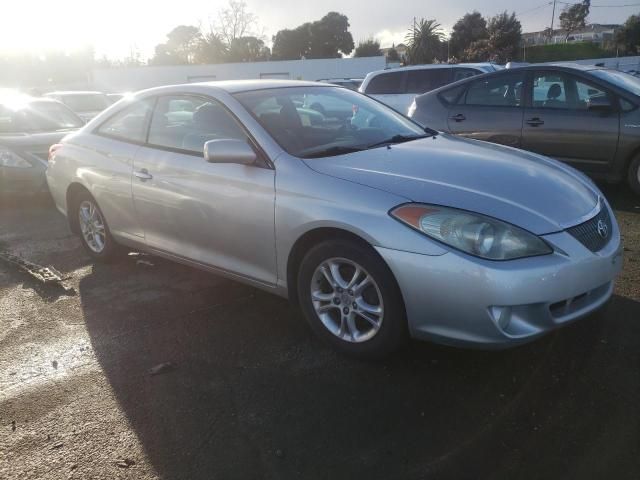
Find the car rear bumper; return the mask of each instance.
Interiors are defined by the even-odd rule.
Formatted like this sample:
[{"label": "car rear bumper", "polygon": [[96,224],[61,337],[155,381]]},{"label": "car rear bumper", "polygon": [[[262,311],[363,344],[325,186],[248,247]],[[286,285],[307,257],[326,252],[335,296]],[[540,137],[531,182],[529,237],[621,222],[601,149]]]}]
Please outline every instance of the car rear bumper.
[{"label": "car rear bumper", "polygon": [[557,248],[555,254],[503,262],[487,261],[456,252],[450,252],[440,256],[430,256],[383,248],[376,248],[393,272],[403,294],[410,332],[413,337],[451,345],[491,349],[506,348],[530,341],[548,332],[585,316],[601,307],[613,293],[614,281],[622,266],[622,250],[618,229],[614,222],[612,238],[602,250],[596,253],[591,252],[568,233],[562,232],[545,236],[545,240]]}]

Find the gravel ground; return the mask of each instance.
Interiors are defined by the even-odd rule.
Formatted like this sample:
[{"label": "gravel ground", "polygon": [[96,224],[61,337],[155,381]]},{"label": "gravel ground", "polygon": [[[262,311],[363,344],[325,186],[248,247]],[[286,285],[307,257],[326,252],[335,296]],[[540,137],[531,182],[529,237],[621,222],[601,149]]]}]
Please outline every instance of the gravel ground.
[{"label": "gravel ground", "polygon": [[0,205],[0,246],[39,263],[50,264],[69,275],[70,291],[42,285],[4,263],[0,263],[0,478],[5,479],[186,479],[281,478],[328,479],[515,478],[636,479],[640,477],[640,199],[611,187],[605,191],[617,212],[625,243],[625,263],[613,299],[603,311],[524,347],[502,352],[464,351],[415,342],[393,358],[368,364],[341,357],[317,342],[297,312],[283,300],[233,282],[151,257],[130,256],[118,265],[92,266],[60,215],[47,203],[26,204],[3,201]]}]

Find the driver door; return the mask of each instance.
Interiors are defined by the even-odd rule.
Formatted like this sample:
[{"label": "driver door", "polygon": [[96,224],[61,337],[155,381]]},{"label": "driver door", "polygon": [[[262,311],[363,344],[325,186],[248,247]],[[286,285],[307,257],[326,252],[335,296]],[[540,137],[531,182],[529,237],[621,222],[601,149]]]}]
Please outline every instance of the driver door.
[{"label": "driver door", "polygon": [[[593,173],[603,172],[607,171],[616,154],[619,130],[619,113],[616,99],[609,91],[582,78],[565,72],[540,70],[534,72],[530,90],[531,104],[525,109],[522,148],[566,162],[579,169]],[[589,108],[593,97],[609,103],[611,107],[597,110]]]},{"label": "driver door", "polygon": [[152,116],[147,144],[140,149],[134,161],[133,192],[135,207],[143,229],[147,245],[156,250],[239,275],[267,285],[276,284],[275,241],[274,227],[275,173],[266,163],[247,165],[229,163],[208,163],[203,156],[204,142],[215,139],[230,138],[253,142],[237,119],[219,102],[211,98],[189,95],[159,96]]}]

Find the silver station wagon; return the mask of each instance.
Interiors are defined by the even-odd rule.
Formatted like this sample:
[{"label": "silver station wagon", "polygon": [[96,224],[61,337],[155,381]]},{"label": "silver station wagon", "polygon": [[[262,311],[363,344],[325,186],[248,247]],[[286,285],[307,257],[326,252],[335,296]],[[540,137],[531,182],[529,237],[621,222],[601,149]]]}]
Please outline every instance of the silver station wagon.
[{"label": "silver station wagon", "polygon": [[[527,342],[593,311],[607,302],[622,263],[619,227],[605,198],[589,179],[571,167],[539,155],[426,130],[379,102],[345,88],[314,83],[286,81],[234,81],[152,88],[117,102],[78,131],[51,148],[46,178],[58,209],[67,216],[72,230],[80,235],[88,253],[96,260],[112,260],[122,247],[142,250],[230,277],[296,301],[315,333],[342,352],[361,357],[381,356],[397,348],[409,337],[462,346],[503,348]],[[331,111],[366,112],[367,124],[355,126],[347,115],[331,115]],[[308,97],[324,107],[324,113],[306,108]]]}]

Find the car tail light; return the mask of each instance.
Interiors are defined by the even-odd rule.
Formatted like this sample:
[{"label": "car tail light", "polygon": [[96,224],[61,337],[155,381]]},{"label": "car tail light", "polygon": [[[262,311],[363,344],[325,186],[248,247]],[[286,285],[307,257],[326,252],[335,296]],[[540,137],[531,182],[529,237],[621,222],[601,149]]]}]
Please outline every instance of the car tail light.
[{"label": "car tail light", "polygon": [[52,160],[54,156],[56,151],[63,145],[61,144],[54,144],[50,146],[48,153],[48,161],[50,161]]}]

